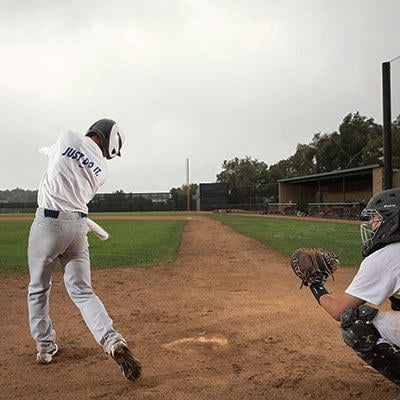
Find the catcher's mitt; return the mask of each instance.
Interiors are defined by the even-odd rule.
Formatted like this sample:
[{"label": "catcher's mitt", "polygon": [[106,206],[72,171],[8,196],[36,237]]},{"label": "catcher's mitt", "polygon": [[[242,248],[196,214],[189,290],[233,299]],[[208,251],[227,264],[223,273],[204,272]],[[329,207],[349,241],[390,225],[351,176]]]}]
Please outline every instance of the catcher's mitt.
[{"label": "catcher's mitt", "polygon": [[324,284],[329,276],[335,272],[339,264],[339,260],[335,253],[318,248],[299,248],[294,251],[291,257],[291,266],[296,275],[302,280],[301,287],[308,286],[313,283],[320,283]]}]

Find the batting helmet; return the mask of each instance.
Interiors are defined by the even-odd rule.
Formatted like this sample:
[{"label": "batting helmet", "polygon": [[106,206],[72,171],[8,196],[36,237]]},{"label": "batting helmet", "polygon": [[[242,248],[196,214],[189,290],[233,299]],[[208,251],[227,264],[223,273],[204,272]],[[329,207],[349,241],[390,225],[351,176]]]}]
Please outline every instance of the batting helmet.
[{"label": "batting helmet", "polygon": [[111,159],[117,156],[121,156],[120,151],[125,140],[125,135],[115,121],[105,118],[99,120],[92,125],[87,131],[86,136],[93,136],[91,135],[96,134],[100,137],[102,145],[105,151],[107,159]]}]

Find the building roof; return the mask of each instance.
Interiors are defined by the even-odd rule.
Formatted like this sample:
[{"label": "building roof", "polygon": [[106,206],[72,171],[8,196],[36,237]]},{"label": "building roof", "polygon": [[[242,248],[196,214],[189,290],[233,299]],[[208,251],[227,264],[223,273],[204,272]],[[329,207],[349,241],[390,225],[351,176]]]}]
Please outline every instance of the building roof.
[{"label": "building roof", "polygon": [[295,183],[306,182],[317,181],[325,179],[330,179],[346,177],[351,176],[359,176],[371,174],[373,169],[380,167],[379,163],[372,165],[354,168],[349,169],[337,170],[324,173],[308,175],[304,176],[281,179],[276,182],[281,183]]}]

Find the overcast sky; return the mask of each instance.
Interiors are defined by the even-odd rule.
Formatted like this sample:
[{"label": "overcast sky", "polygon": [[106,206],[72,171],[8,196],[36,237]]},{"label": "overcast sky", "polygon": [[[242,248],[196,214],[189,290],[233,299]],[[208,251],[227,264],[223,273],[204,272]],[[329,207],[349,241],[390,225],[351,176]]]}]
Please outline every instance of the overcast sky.
[{"label": "overcast sky", "polygon": [[[358,111],[382,124],[381,64],[400,56],[400,0],[125,0],[102,1],[86,0],[0,0],[0,50],[1,156],[0,189],[21,188],[35,190],[48,160],[37,151],[40,147],[54,143],[61,132],[70,129],[84,134],[91,123],[105,116],[119,122],[128,137],[121,158],[110,160],[110,178],[100,191],[151,192],[167,191],[186,183],[186,159],[190,159],[190,179],[191,183],[214,182],[224,160],[248,156],[271,165],[294,154],[298,143],[310,143],[315,133],[330,133],[337,130],[345,115]],[[392,62],[392,116],[400,114],[400,58]]]}]

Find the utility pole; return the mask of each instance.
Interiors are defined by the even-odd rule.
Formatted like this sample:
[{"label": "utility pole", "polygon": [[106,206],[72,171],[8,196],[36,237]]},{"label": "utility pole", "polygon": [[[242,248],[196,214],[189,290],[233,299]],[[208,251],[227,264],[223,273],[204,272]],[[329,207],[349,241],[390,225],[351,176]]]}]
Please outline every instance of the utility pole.
[{"label": "utility pole", "polygon": [[384,190],[391,189],[393,186],[392,149],[392,134],[391,127],[392,123],[391,118],[391,81],[390,62],[383,62],[382,65],[382,91],[383,113],[383,153],[384,181]]}]

